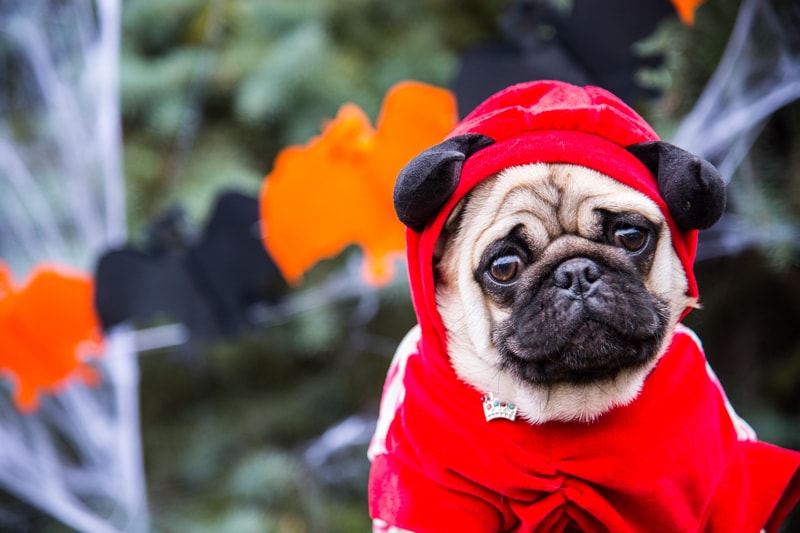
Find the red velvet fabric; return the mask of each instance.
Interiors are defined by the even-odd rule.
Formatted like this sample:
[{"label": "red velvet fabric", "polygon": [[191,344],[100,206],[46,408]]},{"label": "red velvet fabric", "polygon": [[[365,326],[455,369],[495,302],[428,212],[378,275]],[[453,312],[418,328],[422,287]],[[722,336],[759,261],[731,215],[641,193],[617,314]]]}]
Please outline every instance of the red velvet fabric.
[{"label": "red velvet fabric", "polygon": [[623,147],[658,138],[644,120],[614,96],[598,88],[581,88],[558,82],[535,82],[511,87],[488,99],[456,127],[452,134],[483,133],[497,141],[469,157],[463,165],[459,185],[451,198],[421,233],[407,230],[407,256],[412,299],[422,333],[420,341],[399,355],[387,379],[378,430],[371,446],[370,509],[373,518],[416,532],[666,532],[712,531],[723,532],[773,531],[800,497],[800,454],[755,441],[729,410],[722,390],[708,370],[700,346],[688,331],[680,327],[670,348],[647,379],[642,393],[631,405],[614,409],[593,423],[550,423],[535,426],[522,420],[485,422],[480,392],[459,380],[449,363],[445,330],[436,307],[432,259],[435,244],[451,208],[479,181],[508,166],[536,162],[574,163],[593,168],[633,187],[654,200],[666,216],[673,235],[673,245],[687,275],[690,296],[698,294],[692,270],[697,232],[678,233],[648,170]]},{"label": "red velvet fabric", "polygon": [[593,423],[550,423],[539,425],[501,419],[485,422],[480,393],[458,380],[452,371],[441,373],[430,369],[422,353],[436,347],[423,338],[410,354],[403,354],[387,387],[397,386],[405,392],[399,404],[384,406],[381,416],[391,418],[385,434],[376,434],[370,483],[370,510],[373,517],[414,532],[624,532],[774,532],[800,496],[800,454],[753,440],[748,428],[731,412],[695,338],[681,327],[639,396],[631,405],[617,408]]}]

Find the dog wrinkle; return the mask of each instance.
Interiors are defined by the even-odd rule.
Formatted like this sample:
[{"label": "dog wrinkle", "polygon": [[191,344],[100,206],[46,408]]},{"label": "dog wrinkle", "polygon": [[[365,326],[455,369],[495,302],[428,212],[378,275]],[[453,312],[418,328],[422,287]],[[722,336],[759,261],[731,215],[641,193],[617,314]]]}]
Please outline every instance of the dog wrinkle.
[{"label": "dog wrinkle", "polygon": [[475,204],[474,210],[485,210],[487,205],[493,206],[497,217],[504,217],[517,213],[523,213],[534,216],[544,225],[550,239],[563,231],[556,223],[557,219],[556,214],[561,201],[561,191],[552,181],[550,175],[553,169],[548,165],[539,163],[512,167],[505,169],[495,176],[478,184],[475,189],[481,200]]},{"label": "dog wrinkle", "polygon": [[[492,392],[518,406],[521,418],[537,424],[553,420],[590,422],[618,405],[626,405],[636,398],[646,377],[666,349],[667,339],[684,306],[687,283],[680,264],[676,267],[669,232],[656,205],[642,194],[598,173],[579,167],[535,164],[507,169],[477,185],[460,207],[455,232],[448,231],[443,243],[441,263],[436,266],[442,280],[437,280],[437,302],[447,333],[451,363],[460,379],[485,393]],[[608,341],[594,343],[610,369],[620,369],[614,376],[577,383],[534,384],[520,376],[502,355],[491,331],[507,321],[512,311],[501,309],[477,286],[474,273],[486,248],[521,224],[525,228],[521,235],[535,253],[534,263],[524,270],[522,280],[535,275],[540,281],[547,270],[570,256],[585,255],[615,267],[618,276],[640,276],[627,271],[635,268],[625,252],[603,244],[601,209],[617,212],[636,211],[660,228],[649,275],[642,281],[659,303],[641,327],[643,332],[659,321],[665,325],[660,337],[653,340],[649,360],[638,366],[625,368],[624,359],[608,355],[617,349]],[[621,331],[638,332],[627,321],[636,321],[634,316],[616,320]],[[543,310],[554,307],[541,300],[533,303]],[[475,330],[475,322],[484,324]],[[556,317],[560,327],[565,322]],[[540,282],[528,282],[533,287]]]}]

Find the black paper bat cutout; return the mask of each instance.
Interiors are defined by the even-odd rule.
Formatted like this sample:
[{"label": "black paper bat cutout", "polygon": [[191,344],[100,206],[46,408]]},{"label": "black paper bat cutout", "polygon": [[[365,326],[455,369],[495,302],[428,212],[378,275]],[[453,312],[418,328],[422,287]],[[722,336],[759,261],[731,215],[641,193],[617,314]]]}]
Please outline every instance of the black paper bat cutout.
[{"label": "black paper bat cutout", "polygon": [[106,329],[124,322],[143,323],[161,318],[185,324],[194,340],[233,336],[253,325],[251,309],[254,305],[275,303],[286,292],[286,285],[277,268],[262,245],[258,231],[259,212],[257,199],[233,192],[219,195],[207,226],[197,239],[188,238],[179,228],[180,219],[174,211],[151,227],[151,239],[146,249],[138,250],[130,247],[109,251],[99,258],[95,271],[95,307],[102,325]]},{"label": "black paper bat cutout", "polygon": [[[607,89],[630,104],[644,97],[653,97],[659,93],[637,83],[637,74],[643,67],[656,68],[662,61],[662,56],[637,54],[635,44],[649,36],[666,16],[674,16],[675,10],[669,2],[644,2],[640,0],[573,0],[570,10],[555,7],[553,2],[541,0],[516,0],[508,5],[499,22],[501,39],[477,44],[463,51],[460,69],[454,82],[460,114],[464,115],[493,93],[516,83],[540,79],[554,79],[580,85],[596,85]],[[614,28],[611,32],[599,28]]]}]

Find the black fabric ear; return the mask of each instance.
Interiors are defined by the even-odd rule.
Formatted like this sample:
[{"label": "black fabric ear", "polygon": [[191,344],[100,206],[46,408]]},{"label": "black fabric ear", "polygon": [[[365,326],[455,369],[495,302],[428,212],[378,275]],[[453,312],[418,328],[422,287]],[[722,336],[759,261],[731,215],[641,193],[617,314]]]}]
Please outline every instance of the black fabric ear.
[{"label": "black fabric ear", "polygon": [[716,223],[724,211],[726,203],[726,194],[725,183],[716,168],[709,162],[674,145],[659,140],[631,145],[625,148],[643,162],[656,178],[660,195],[664,200],[679,228],[683,231],[698,229],[705,229]]},{"label": "black fabric ear", "polygon": [[468,134],[451,138],[422,152],[409,162],[400,172],[396,181],[393,196],[395,210],[400,221],[411,229],[421,231],[429,219],[436,213],[452,194],[457,186],[463,161],[473,153],[493,143],[492,138],[479,134]]}]

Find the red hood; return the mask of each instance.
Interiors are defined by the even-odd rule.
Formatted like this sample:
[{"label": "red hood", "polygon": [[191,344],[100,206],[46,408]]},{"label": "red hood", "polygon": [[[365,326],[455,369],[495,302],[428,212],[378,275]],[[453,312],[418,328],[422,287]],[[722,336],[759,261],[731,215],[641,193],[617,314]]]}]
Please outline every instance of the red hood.
[{"label": "red hood", "polygon": [[488,136],[496,142],[468,157],[463,165],[458,185],[454,193],[421,233],[408,228],[406,238],[409,275],[414,307],[426,339],[438,339],[437,352],[445,353],[445,331],[436,307],[432,260],[435,244],[449,214],[462,197],[482,180],[509,166],[538,162],[578,164],[603,173],[645,194],[659,206],[671,230],[673,246],[684,268],[688,283],[688,295],[696,298],[698,294],[696,282],[692,269],[697,245],[697,231],[680,232],[660,194],[655,179],[643,163],[626,150],[626,146],[659,139],[657,134],[638,114],[611,93],[596,87],[580,87],[557,81],[540,81],[519,84],[506,89],[489,98],[458,124],[449,137],[472,133]]}]

